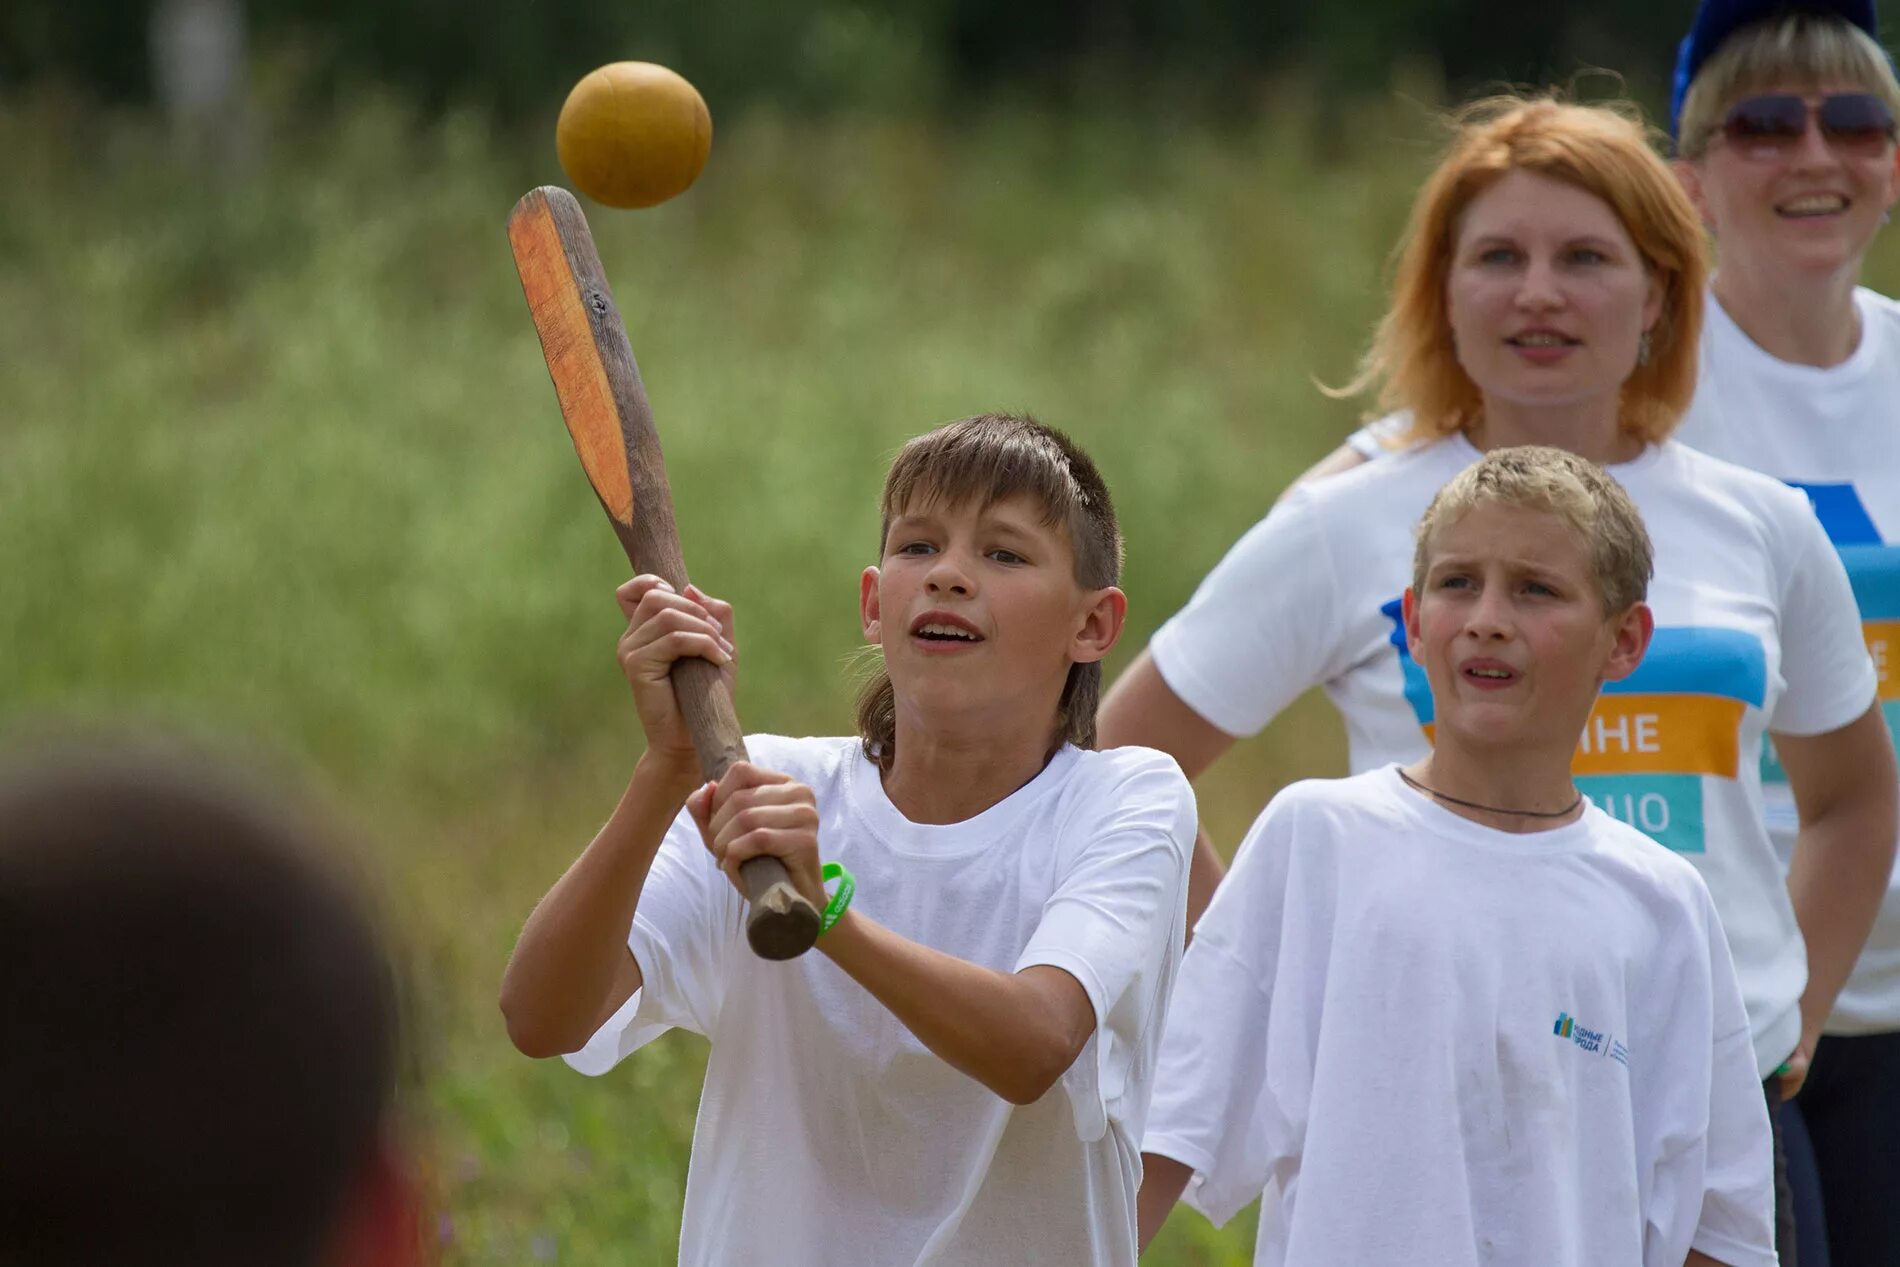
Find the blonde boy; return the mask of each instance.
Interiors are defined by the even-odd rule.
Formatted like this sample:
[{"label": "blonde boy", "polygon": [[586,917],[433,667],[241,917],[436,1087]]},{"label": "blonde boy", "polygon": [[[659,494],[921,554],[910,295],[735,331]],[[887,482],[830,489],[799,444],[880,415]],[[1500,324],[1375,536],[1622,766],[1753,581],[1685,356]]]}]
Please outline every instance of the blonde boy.
[{"label": "blonde boy", "polygon": [[[1061,434],[1020,416],[992,415],[956,422],[909,443],[885,484],[881,564],[864,570],[859,595],[865,639],[882,647],[884,670],[861,700],[859,736],[824,740],[758,736],[722,784],[703,786],[666,675],[681,655],[733,665],[732,609],[694,589],[678,595],[652,577],[634,578],[618,594],[630,622],[619,651],[648,742],[614,817],[530,917],[503,982],[502,1005],[518,1047],[598,1074],[669,1027],[689,1028],[713,1040],[687,1181],[680,1260],[684,1264],[1133,1264],[1140,1139],[1161,1023],[1183,943],[1186,863],[1196,823],[1190,789],[1172,759],[1146,750],[1092,751],[1100,665],[1121,630],[1120,543],[1107,491],[1092,463]],[[856,897],[804,958],[778,965],[750,957],[740,931],[737,865],[755,854],[774,854],[821,909],[820,856],[855,876]]]},{"label": "blonde boy", "polygon": [[1774,1264],[1770,1137],[1741,998],[1707,889],[1691,865],[1582,799],[1571,780],[1571,759],[1600,688],[1635,671],[1653,630],[1645,597],[1652,548],[1634,504],[1599,467],[1558,449],[1496,449],[1441,490],[1419,527],[1412,585],[1403,598],[1406,640],[1431,681],[1436,721],[1433,752],[1415,765],[1288,787],[1263,812],[1194,936],[1171,1015],[1148,1133],[1140,1220],[1145,1245],[1180,1195],[1220,1223],[1265,1189],[1256,1264],[1322,1267],[1405,1261],[1435,1264]]}]

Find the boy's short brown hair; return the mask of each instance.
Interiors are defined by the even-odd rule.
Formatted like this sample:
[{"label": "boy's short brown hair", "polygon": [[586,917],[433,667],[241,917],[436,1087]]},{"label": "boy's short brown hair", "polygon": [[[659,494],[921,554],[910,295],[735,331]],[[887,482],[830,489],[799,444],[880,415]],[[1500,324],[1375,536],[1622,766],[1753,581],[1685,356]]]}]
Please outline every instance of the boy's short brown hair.
[{"label": "boy's short brown hair", "polygon": [[[991,412],[946,424],[907,442],[891,464],[881,499],[880,556],[894,519],[907,511],[937,505],[988,504],[1027,494],[1043,508],[1045,525],[1063,525],[1072,551],[1074,580],[1086,590],[1118,585],[1124,552],[1109,491],[1093,461],[1065,434],[1026,415]],[[1102,669],[1098,662],[1072,664],[1061,698],[1057,721],[1057,743],[1068,742],[1082,748],[1095,748]],[[868,755],[887,770],[895,753],[895,703],[891,681],[880,665],[860,694],[857,710],[858,729]]]},{"label": "boy's short brown hair", "polygon": [[1753,22],[1727,37],[1701,67],[1684,95],[1678,126],[1679,154],[1692,161],[1701,159],[1728,109],[1743,96],[1787,84],[1816,89],[1835,83],[1851,84],[1882,98],[1896,115],[1900,115],[1900,81],[1880,44],[1856,25],[1833,14],[1790,12]]},{"label": "boy's short brown hair", "polygon": [[1640,513],[1626,491],[1598,465],[1565,450],[1544,446],[1521,446],[1495,449],[1440,488],[1417,527],[1412,585],[1415,594],[1421,593],[1429,567],[1433,534],[1480,504],[1501,505],[1546,511],[1562,519],[1584,543],[1606,618],[1618,615],[1645,598],[1653,570],[1653,547]]}]

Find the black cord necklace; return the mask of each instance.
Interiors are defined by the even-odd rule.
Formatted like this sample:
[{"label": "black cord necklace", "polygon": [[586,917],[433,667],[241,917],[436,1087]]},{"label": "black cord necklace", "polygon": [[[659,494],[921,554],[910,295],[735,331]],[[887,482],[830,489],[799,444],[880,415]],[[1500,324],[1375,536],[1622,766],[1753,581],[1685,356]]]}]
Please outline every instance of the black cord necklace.
[{"label": "black cord necklace", "polygon": [[1566,807],[1557,811],[1542,811],[1502,808],[1478,803],[1454,797],[1420,783],[1412,777],[1401,767],[1395,767],[1399,778],[1408,786],[1435,799],[1465,808],[1501,815],[1521,816],[1542,819],[1554,819],[1568,816],[1580,806],[1584,798],[1581,793]]}]

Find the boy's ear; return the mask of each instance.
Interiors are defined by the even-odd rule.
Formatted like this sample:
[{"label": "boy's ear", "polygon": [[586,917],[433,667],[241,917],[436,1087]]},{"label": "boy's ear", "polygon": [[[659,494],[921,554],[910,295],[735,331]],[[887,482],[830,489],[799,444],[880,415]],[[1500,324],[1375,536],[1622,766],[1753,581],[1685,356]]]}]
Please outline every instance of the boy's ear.
[{"label": "boy's ear", "polygon": [[1637,602],[1609,621],[1612,640],[1610,650],[1602,671],[1602,681],[1619,681],[1629,677],[1640,665],[1654,632],[1654,616],[1646,602]]},{"label": "boy's ear", "polygon": [[864,568],[860,581],[860,607],[863,635],[866,643],[881,645],[881,603],[879,589],[880,572],[876,566]]},{"label": "boy's ear", "polygon": [[1403,627],[1407,643],[1407,651],[1414,661],[1422,664],[1419,645],[1420,634],[1418,622],[1417,602],[1414,590],[1408,585],[1402,595],[1401,603]]},{"label": "boy's ear", "polygon": [[1071,644],[1070,659],[1077,663],[1094,663],[1106,657],[1119,639],[1125,623],[1127,604],[1125,593],[1118,587],[1111,586],[1096,590],[1086,596],[1087,604],[1082,614],[1083,619]]}]

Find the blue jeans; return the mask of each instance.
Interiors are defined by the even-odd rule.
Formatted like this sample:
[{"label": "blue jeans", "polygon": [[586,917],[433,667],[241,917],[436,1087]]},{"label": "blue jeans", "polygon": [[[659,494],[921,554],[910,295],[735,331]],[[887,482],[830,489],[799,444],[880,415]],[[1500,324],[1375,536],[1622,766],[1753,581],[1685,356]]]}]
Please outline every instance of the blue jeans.
[{"label": "blue jeans", "polygon": [[1793,1115],[1790,1104],[1782,1099],[1778,1078],[1772,1076],[1762,1083],[1771,1129],[1775,1208],[1775,1246],[1781,1267],[1799,1267],[1804,1261],[1799,1253],[1796,1238],[1796,1206],[1786,1127]]},{"label": "blue jeans", "polygon": [[[1782,1256],[1783,1267],[1798,1262],[1799,1267],[1830,1267],[1821,1182],[1811,1140],[1800,1109],[1799,1098],[1782,1104],[1780,1111],[1782,1152],[1785,1158],[1786,1186],[1793,1219],[1793,1242],[1797,1250],[1794,1258]],[[1778,1228],[1778,1242],[1783,1239]]]}]

